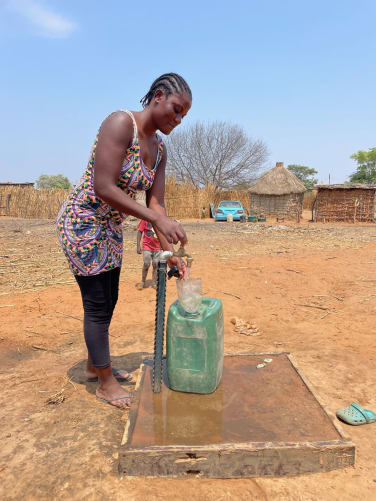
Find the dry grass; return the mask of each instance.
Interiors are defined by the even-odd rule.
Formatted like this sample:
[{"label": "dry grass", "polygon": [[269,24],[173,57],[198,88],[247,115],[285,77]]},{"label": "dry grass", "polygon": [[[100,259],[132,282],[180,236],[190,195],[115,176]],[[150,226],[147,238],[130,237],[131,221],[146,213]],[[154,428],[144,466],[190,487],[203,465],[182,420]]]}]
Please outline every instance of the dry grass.
[{"label": "dry grass", "polygon": [[[172,217],[182,218],[183,217],[194,218],[209,217],[209,206],[212,202],[216,206],[219,201],[225,199],[240,200],[248,209],[250,205],[250,199],[247,191],[228,191],[216,190],[213,185],[203,189],[198,189],[190,184],[177,184],[174,178],[166,178],[166,192],[165,196],[167,212]],[[46,189],[38,190],[32,187],[23,188],[19,187],[0,187],[0,207],[2,207],[0,214],[15,217],[30,219],[55,219],[60,208],[61,204],[68,194],[68,190],[50,190]],[[6,199],[10,194],[9,213],[6,212]]]},{"label": "dry grass", "polygon": [[[374,241],[374,227],[357,225],[345,231],[342,226],[309,224],[305,222],[300,225],[281,225],[268,218],[267,224],[212,224],[208,222],[183,222],[190,242],[190,248],[195,254],[196,246],[205,244],[205,251],[200,251],[203,258],[216,256],[221,263],[231,262],[236,257],[263,254],[271,255],[280,254],[288,254],[290,247],[309,249],[338,249],[356,245],[362,246],[364,242]],[[6,297],[15,293],[22,294],[45,289],[50,286],[75,285],[75,281],[57,239],[55,222],[0,218],[0,315],[4,317],[14,312],[19,307],[14,298]],[[136,232],[137,224],[124,224],[124,254],[127,258],[119,281],[131,283],[133,288],[141,277],[142,259],[136,252]],[[39,333],[39,327],[26,323],[24,332],[32,338],[37,349],[43,348],[43,339],[34,339]],[[72,316],[78,324],[83,321],[80,316],[57,310],[56,315],[62,318],[62,326]],[[292,268],[287,270],[293,274],[302,274],[302,270]],[[213,239],[223,243],[213,247],[208,245]],[[229,291],[220,290],[221,294],[230,295]],[[336,259],[336,255],[332,255],[329,259]],[[39,303],[37,298],[36,305],[39,309]]]},{"label": "dry grass", "polygon": [[250,208],[250,198],[249,193],[245,190],[218,190],[212,185],[200,189],[188,183],[182,184],[178,184],[174,178],[170,177],[166,179],[166,187],[165,200],[167,212],[170,216],[181,218],[198,218],[209,217],[210,213],[210,204],[217,206],[221,200],[239,200],[246,208]]},{"label": "dry grass", "polygon": [[52,394],[46,399],[45,403],[49,405],[57,405],[61,404],[69,397],[72,392],[72,390],[71,385],[76,391],[76,387],[74,384],[71,380],[71,379],[66,376],[63,379],[63,383],[61,388]]},{"label": "dry grass", "polygon": [[32,219],[52,219],[56,218],[59,209],[68,192],[67,190],[55,189],[36,189],[32,187],[6,187],[0,187],[0,214],[13,217]]},{"label": "dry grass", "polygon": [[314,199],[316,198],[317,192],[318,191],[314,190],[309,192],[309,191],[304,194],[303,207],[304,210],[311,210]]},{"label": "dry grass", "polygon": [[[0,297],[9,294],[11,290],[23,293],[55,284],[73,284],[75,280],[67,265],[66,259],[60,248],[57,240],[56,225],[54,221],[13,219],[0,219]],[[13,301],[1,301],[2,304],[11,304]],[[1,311],[8,311],[12,307],[8,307]]]},{"label": "dry grass", "polygon": [[[178,184],[174,177],[167,177],[166,184],[165,200],[168,215],[177,218],[199,218],[210,217],[210,204],[217,206],[221,200],[239,200],[246,208],[250,209],[250,194],[245,190],[218,190],[212,185],[200,189],[188,183]],[[0,215],[30,219],[55,219],[62,203],[68,194],[68,190],[54,190],[44,189],[38,190],[32,187],[0,187]],[[316,194],[314,190],[304,195],[304,209],[311,209],[312,203]],[[6,201],[9,194],[9,212],[6,214]]]}]

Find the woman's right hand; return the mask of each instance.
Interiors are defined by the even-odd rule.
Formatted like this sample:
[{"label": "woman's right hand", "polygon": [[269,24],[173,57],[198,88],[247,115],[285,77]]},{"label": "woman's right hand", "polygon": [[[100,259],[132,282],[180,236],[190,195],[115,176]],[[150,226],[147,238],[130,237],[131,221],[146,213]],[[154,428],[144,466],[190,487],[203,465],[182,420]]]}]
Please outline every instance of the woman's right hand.
[{"label": "woman's right hand", "polygon": [[186,234],[181,224],[175,220],[163,215],[158,215],[158,217],[153,224],[156,230],[162,233],[166,239],[170,244],[176,244],[180,242],[182,246],[185,246],[188,242]]}]

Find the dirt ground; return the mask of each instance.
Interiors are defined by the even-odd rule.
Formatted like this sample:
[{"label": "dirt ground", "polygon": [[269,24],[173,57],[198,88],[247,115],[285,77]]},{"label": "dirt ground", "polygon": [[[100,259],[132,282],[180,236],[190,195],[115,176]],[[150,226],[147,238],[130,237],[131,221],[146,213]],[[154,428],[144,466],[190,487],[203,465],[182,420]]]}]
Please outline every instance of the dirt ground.
[{"label": "dirt ground", "polygon": [[[195,478],[180,479],[120,478],[117,471],[118,450],[128,413],[95,401],[96,383],[86,383],[83,372],[85,353],[82,331],[82,311],[79,292],[58,245],[53,222],[0,218],[0,377],[2,389],[0,395],[0,499],[139,500],[143,499],[244,500],[283,500],[376,499],[376,470],[375,466],[376,424],[354,427],[342,425],[356,446],[356,467],[327,473],[288,478],[263,478],[226,480]],[[205,295],[222,298],[225,314],[225,351],[230,352],[290,351],[328,409],[333,411],[354,401],[376,411],[375,309],[376,305],[376,225],[318,224],[308,222],[309,212],[300,224],[269,222],[264,224],[216,223],[208,221],[184,221],[189,240],[188,248],[194,255],[193,276],[202,277]],[[125,227],[125,248],[119,300],[110,331],[113,365],[132,371],[135,376],[142,356],[153,349],[155,292],[151,287],[138,292],[135,287],[141,276],[142,257],[136,254],[136,233],[134,223]],[[258,336],[247,336],[234,332],[230,319],[234,316],[255,323],[260,331]],[[175,284],[170,280],[167,293],[167,306],[176,298]]]}]

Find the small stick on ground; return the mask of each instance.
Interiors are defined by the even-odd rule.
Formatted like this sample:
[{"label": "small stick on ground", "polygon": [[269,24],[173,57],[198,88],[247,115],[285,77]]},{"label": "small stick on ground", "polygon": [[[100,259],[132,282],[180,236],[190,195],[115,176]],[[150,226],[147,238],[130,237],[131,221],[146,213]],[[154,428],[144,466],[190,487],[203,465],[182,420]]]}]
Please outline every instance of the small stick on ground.
[{"label": "small stick on ground", "polygon": [[297,306],[301,306],[305,307],[314,308],[320,309],[325,311],[328,310],[329,310],[329,308],[321,306],[312,305],[306,304],[297,304]]},{"label": "small stick on ground", "polygon": [[341,302],[343,302],[344,301],[344,297],[337,296],[331,295],[314,295],[311,297],[332,297],[336,299]]},{"label": "small stick on ground", "polygon": [[237,296],[237,295],[222,291],[219,291],[226,295],[228,295],[236,298],[240,300],[241,300],[241,297]]},{"label": "small stick on ground", "polygon": [[76,391],[76,387],[72,380],[69,378],[67,378],[69,383],[73,386]]},{"label": "small stick on ground", "polygon": [[64,316],[78,320],[82,322],[83,320],[83,319],[78,317],[67,314],[63,312],[57,311],[55,312]]}]

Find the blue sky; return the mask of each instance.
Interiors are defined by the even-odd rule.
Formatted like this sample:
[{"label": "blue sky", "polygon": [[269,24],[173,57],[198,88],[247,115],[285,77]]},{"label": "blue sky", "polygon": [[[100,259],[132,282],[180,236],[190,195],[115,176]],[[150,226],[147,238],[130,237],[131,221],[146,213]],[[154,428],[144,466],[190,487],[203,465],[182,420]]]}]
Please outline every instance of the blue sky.
[{"label": "blue sky", "polygon": [[186,122],[224,120],[243,126],[249,136],[263,139],[271,152],[266,166],[273,167],[276,161],[308,165],[319,171],[318,179],[327,182],[330,173],[332,183],[345,181],[357,165],[348,157],[354,152],[376,146],[376,22],[376,4],[375,0],[339,1],[208,1],[171,2],[109,0],[105,2],[90,0],[0,0],[0,102],[2,115],[0,135],[1,152],[0,181],[34,181],[42,174],[64,174],[73,182],[78,180],[85,167],[92,141],[103,118],[112,111],[121,108],[140,109],[139,101],[157,75],[171,71],[181,73],[193,89],[193,105]]}]

